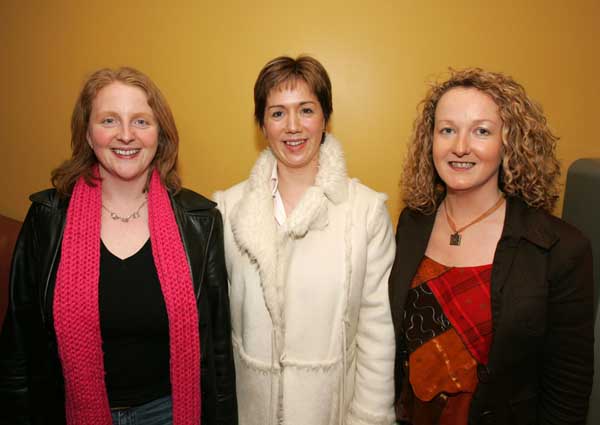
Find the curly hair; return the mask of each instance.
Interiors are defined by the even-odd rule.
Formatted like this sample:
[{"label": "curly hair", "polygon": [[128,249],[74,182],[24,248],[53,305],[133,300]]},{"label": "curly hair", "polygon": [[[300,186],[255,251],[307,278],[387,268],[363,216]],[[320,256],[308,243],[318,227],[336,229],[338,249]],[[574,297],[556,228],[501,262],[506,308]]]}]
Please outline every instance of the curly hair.
[{"label": "curly hair", "polygon": [[499,176],[499,187],[506,195],[519,197],[530,206],[550,211],[554,208],[559,195],[558,179],[560,175],[560,167],[555,155],[556,143],[558,139],[549,128],[541,106],[528,97],[523,86],[504,74],[485,71],[479,68],[468,68],[460,70],[450,69],[450,78],[442,83],[432,84],[425,98],[419,105],[419,114],[415,121],[404,166],[401,182],[404,203],[410,208],[426,214],[433,214],[444,196],[446,188],[434,167],[432,152],[436,107],[441,97],[450,90],[457,87],[474,88],[490,96],[498,107],[502,125],[503,156]]},{"label": "curly hair", "polygon": [[71,157],[51,172],[51,180],[53,185],[62,196],[69,196],[78,178],[83,177],[88,184],[94,185],[93,167],[99,162],[86,139],[93,101],[100,90],[114,82],[118,82],[142,89],[146,94],[148,104],[151,108],[159,125],[158,148],[151,165],[158,171],[163,183],[170,190],[175,193],[181,188],[181,181],[177,172],[179,136],[171,110],[166,100],[157,86],[146,74],[127,66],[115,69],[99,69],[87,78],[75,104],[71,119]]}]

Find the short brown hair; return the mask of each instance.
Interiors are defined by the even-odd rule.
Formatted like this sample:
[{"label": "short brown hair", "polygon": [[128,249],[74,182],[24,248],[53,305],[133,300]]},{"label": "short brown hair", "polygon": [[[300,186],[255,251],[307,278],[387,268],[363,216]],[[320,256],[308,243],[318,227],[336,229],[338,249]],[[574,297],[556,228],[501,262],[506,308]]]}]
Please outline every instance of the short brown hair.
[{"label": "short brown hair", "polygon": [[325,123],[327,123],[333,111],[332,102],[332,91],[331,82],[327,73],[322,64],[311,56],[302,55],[294,59],[287,56],[280,56],[268,62],[261,70],[255,83],[254,88],[255,120],[261,128],[264,124],[264,117],[266,104],[268,96],[272,89],[276,88],[285,83],[293,84],[299,79],[305,81],[318,100],[323,111]]},{"label": "short brown hair", "polygon": [[79,177],[83,177],[88,184],[94,185],[93,168],[98,161],[86,138],[93,101],[100,90],[114,82],[120,82],[127,85],[138,87],[144,91],[147,97],[147,101],[154,114],[159,126],[158,147],[151,164],[158,172],[163,183],[170,191],[177,192],[181,187],[181,182],[177,170],[177,162],[179,138],[172,112],[166,100],[159,89],[147,75],[135,69],[128,67],[121,67],[116,69],[103,68],[95,72],[86,80],[75,104],[71,119],[71,142],[72,156],[57,168],[52,171],[51,178],[53,185],[61,195],[67,196],[71,194],[73,188]]},{"label": "short brown hair", "polygon": [[558,139],[549,128],[541,106],[529,98],[522,86],[510,77],[503,74],[485,71],[479,68],[468,68],[461,70],[450,70],[450,78],[442,83],[433,84],[425,98],[420,104],[420,111],[415,121],[402,178],[403,200],[408,207],[430,215],[435,211],[445,193],[445,186],[435,169],[432,156],[433,137],[436,107],[441,97],[452,88],[461,87],[474,88],[490,96],[497,105],[502,123],[502,141],[504,153],[500,169],[499,187],[505,194],[519,197],[531,206],[549,211],[553,210],[559,195],[558,178],[560,174],[559,163],[555,155],[556,143]]}]

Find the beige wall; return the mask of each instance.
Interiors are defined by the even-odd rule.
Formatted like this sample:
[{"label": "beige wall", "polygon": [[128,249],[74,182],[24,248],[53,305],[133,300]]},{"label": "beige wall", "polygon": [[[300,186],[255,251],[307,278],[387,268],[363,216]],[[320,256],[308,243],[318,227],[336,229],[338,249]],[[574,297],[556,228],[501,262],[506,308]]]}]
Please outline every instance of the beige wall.
[{"label": "beige wall", "polygon": [[181,134],[181,168],[185,185],[207,195],[245,178],[263,142],[252,121],[252,84],[264,62],[280,54],[314,54],[329,70],[334,89],[334,111],[331,130],[345,145],[350,173],[375,189],[390,194],[389,208],[395,222],[401,206],[397,187],[403,155],[418,102],[426,92],[426,83],[443,75],[448,67],[478,66],[510,74],[525,85],[531,95],[543,104],[552,127],[561,138],[558,150],[564,171],[576,157],[600,157],[600,141],[594,130],[600,115],[600,60],[598,56],[600,4],[597,0],[565,1],[406,1],[305,0],[296,2],[235,0],[176,2],[143,1],[47,1],[3,0],[0,4],[0,106],[2,182],[0,189],[0,213],[22,220],[28,206],[27,194],[49,186],[49,171],[69,155],[69,114],[85,75],[102,66],[130,65],[145,71],[158,83],[172,106]]}]

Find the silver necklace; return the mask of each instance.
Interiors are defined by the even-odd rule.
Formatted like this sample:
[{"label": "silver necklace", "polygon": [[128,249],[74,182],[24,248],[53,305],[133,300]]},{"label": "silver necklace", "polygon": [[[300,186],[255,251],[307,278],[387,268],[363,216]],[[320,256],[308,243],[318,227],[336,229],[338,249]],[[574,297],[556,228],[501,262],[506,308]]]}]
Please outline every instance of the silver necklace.
[{"label": "silver necklace", "polygon": [[119,220],[124,223],[128,223],[131,219],[132,220],[136,219],[140,217],[140,212],[142,208],[147,202],[147,197],[136,210],[127,216],[121,216],[114,212],[109,209],[102,203],[102,208],[106,210],[109,214],[112,220]]}]

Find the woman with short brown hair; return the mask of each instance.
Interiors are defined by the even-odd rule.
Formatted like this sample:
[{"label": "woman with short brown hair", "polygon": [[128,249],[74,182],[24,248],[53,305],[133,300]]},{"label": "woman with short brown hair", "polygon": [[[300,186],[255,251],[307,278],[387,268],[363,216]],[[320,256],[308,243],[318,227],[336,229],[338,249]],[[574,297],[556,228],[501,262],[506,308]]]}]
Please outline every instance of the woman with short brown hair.
[{"label": "woman with short brown hair", "polygon": [[255,118],[269,146],[258,158],[248,180],[215,195],[224,218],[226,257],[231,291],[232,333],[236,369],[240,423],[244,425],[306,424],[317,425],[343,424],[386,425],[393,423],[393,332],[386,287],[394,252],[393,236],[384,196],[347,177],[341,144],[325,131],[332,111],[330,80],[323,66],[314,58],[302,56],[297,58],[279,57],[266,64],[259,74],[255,86]]}]

